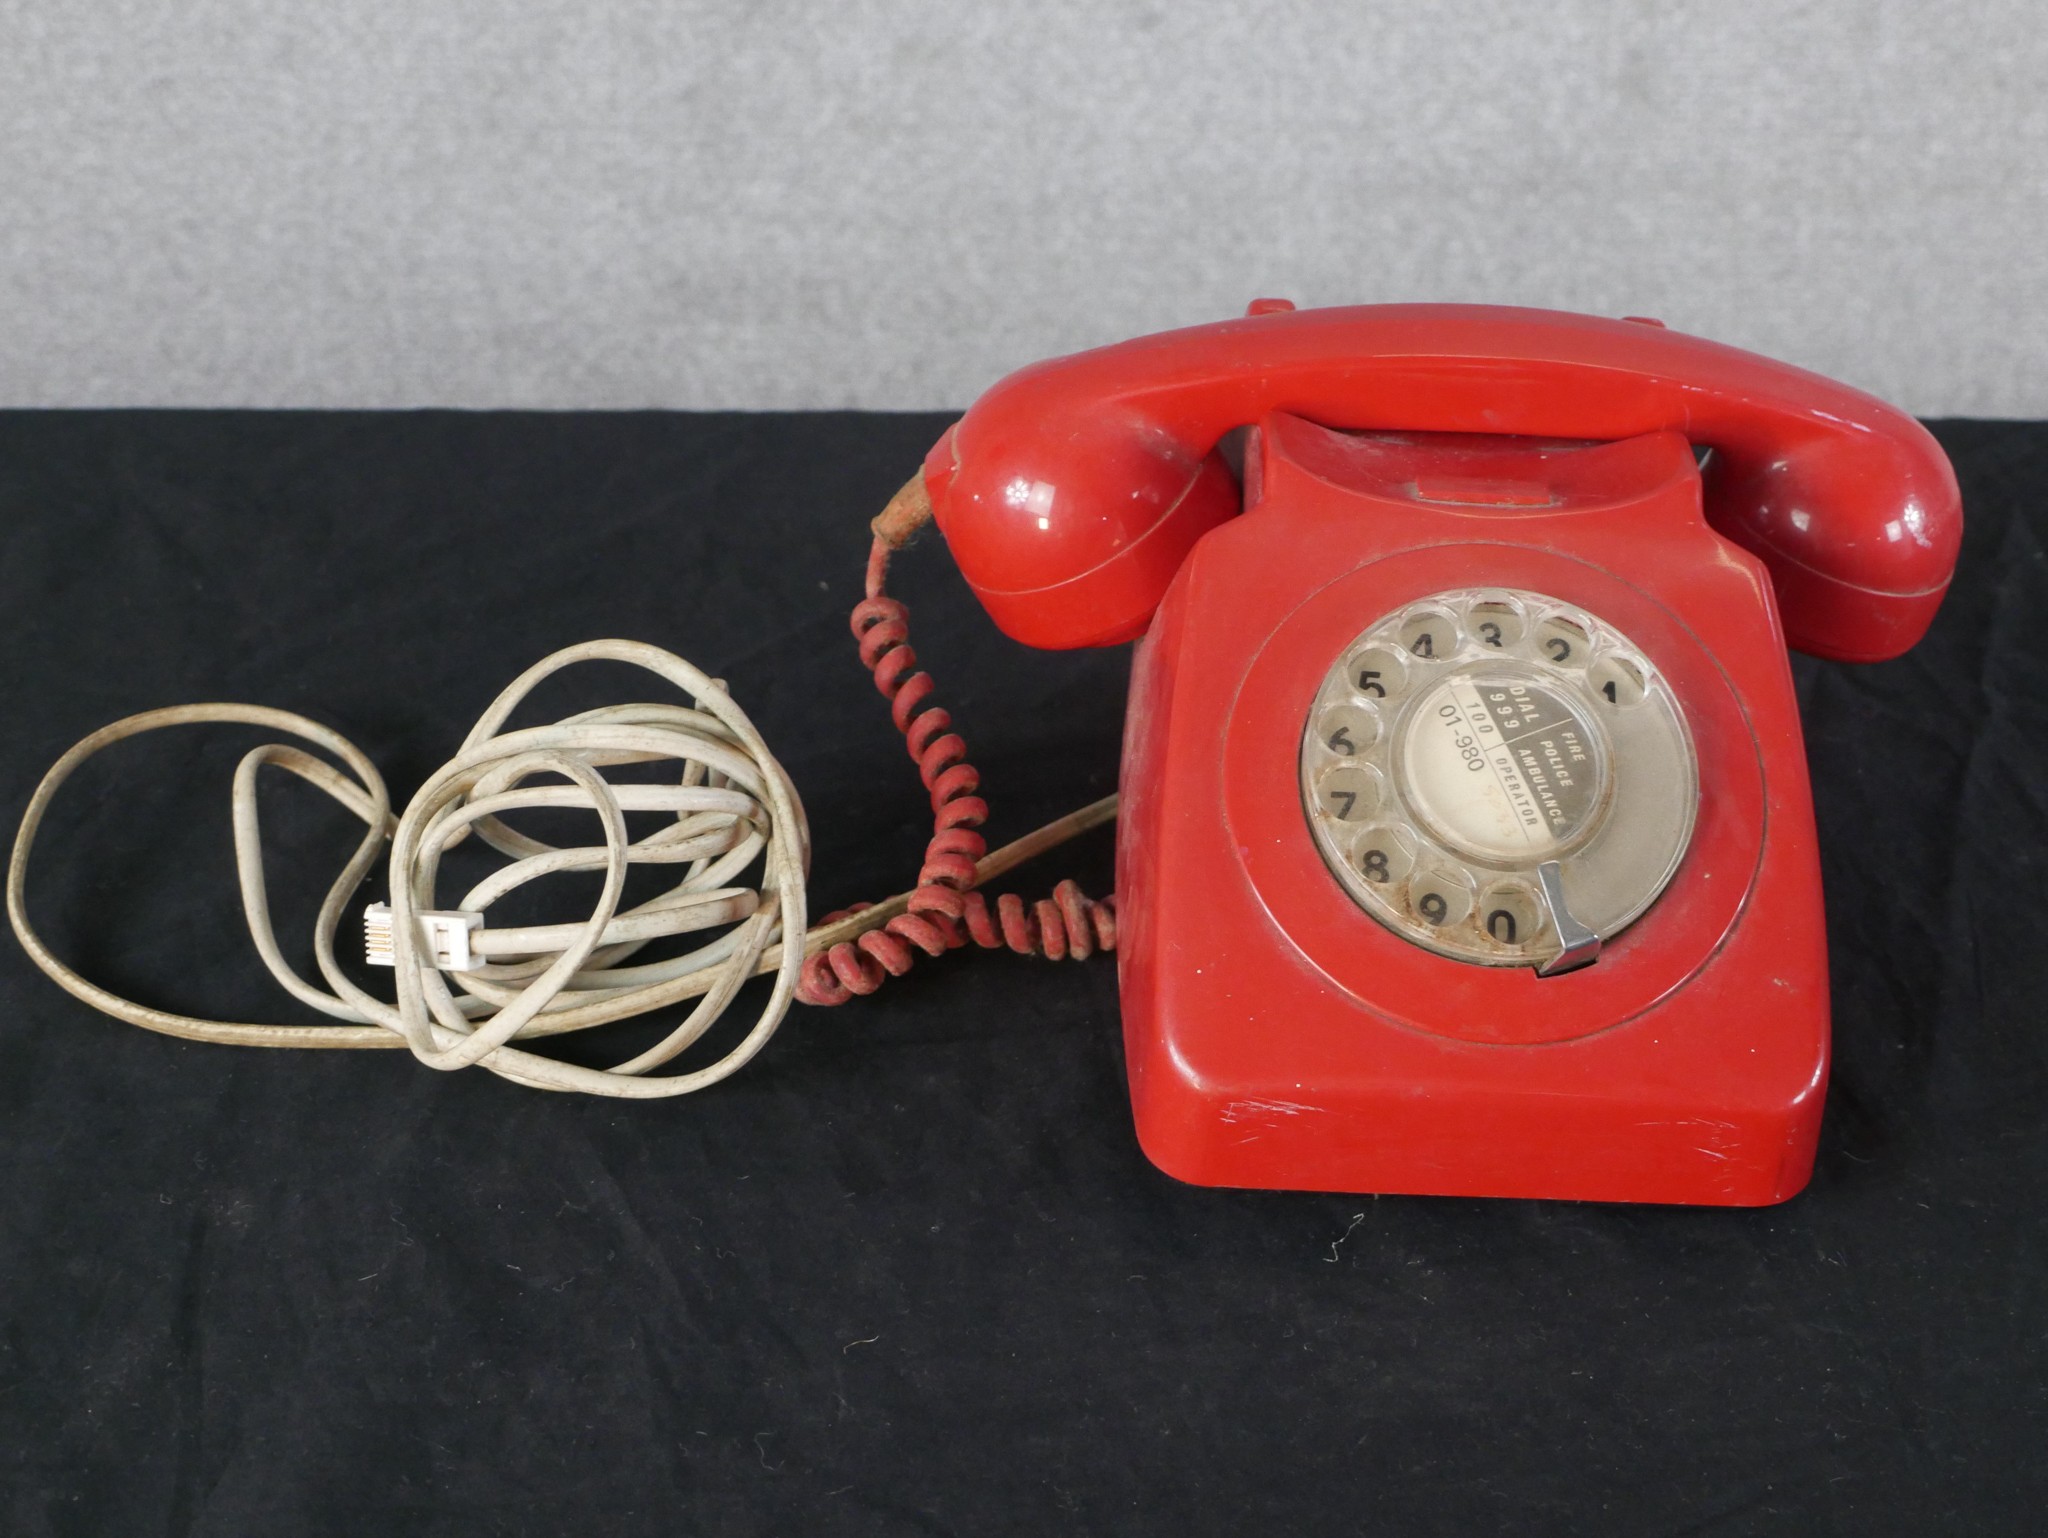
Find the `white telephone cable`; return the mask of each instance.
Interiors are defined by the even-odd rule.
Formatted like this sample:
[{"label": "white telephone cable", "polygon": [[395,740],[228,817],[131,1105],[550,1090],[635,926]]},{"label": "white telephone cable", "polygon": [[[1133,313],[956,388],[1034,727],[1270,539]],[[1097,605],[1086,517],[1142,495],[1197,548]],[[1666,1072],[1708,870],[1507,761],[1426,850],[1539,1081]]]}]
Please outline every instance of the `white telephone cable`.
[{"label": "white telephone cable", "polygon": [[[719,1060],[688,1075],[641,1077],[703,1036],[789,924],[803,929],[808,834],[794,787],[751,723],[718,682],[674,654],[632,641],[595,641],[556,652],[525,672],[494,700],[457,753],[394,819],[383,781],[365,755],[339,734],[289,711],[212,703],[144,712],[84,738],[50,769],[26,808],[8,872],[8,909],[18,938],[41,968],[74,995],[127,1022],[195,1039],[243,1044],[348,1047],[406,1045],[422,1063],[445,1069],[477,1064],[529,1086],[640,1099],[688,1093],[730,1075],[760,1051],[786,1012],[802,960],[801,947],[777,948],[774,988],[753,1028]],[[112,743],[162,727],[224,721],[277,728],[328,750],[346,765],[353,779],[297,748],[271,744],[250,751],[234,776],[233,825],[244,912],[260,955],[280,984],[313,1010],[353,1024],[339,1027],[266,1026],[193,1019],[130,1002],[88,981],[55,958],[27,920],[26,868],[40,824],[53,796],[77,766]],[[367,824],[366,835],[329,890],[315,924],[314,951],[330,993],[301,978],[278,949],[264,887],[256,777],[265,765],[286,769],[324,790]],[[606,882],[596,908],[583,923],[469,933],[472,970],[444,973],[426,947],[418,914],[431,911],[442,851],[470,831],[514,860],[465,896],[457,908],[477,916],[512,889],[557,870],[603,870]],[[590,711],[544,727],[499,731],[534,685],[567,665],[600,659],[639,665],[683,690],[698,706],[628,705]],[[387,836],[391,839],[388,941],[399,994],[394,1006],[358,988],[335,963],[334,941],[346,910]],[[511,1045],[512,1040],[599,1025],[694,996],[700,1004],[655,1047],[606,1071],[566,1064]],[[556,849],[502,823],[502,814],[539,806],[587,808],[603,821],[602,846]],[[682,864],[682,880],[658,897],[622,913],[618,906],[629,865]],[[648,940],[738,922],[722,937],[668,962],[622,967]],[[610,784],[599,767],[664,760],[681,765],[676,785]],[[643,840],[628,840],[627,810],[673,812],[676,819]],[[727,884],[758,857],[763,865],[760,890]],[[569,784],[529,784],[538,776],[562,776]]]}]

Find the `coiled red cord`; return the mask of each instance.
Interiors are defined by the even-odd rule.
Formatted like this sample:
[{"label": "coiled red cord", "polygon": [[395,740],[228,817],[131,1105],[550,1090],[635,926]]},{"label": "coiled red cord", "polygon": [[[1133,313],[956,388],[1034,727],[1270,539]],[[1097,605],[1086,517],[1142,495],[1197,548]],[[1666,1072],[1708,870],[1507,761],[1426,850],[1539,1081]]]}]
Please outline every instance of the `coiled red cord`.
[{"label": "coiled red cord", "polygon": [[[935,826],[906,912],[849,942],[842,942],[805,960],[796,994],[800,1002],[831,1006],[876,991],[886,978],[909,972],[919,951],[933,957],[968,943],[1060,959],[1116,949],[1115,898],[1089,899],[1071,879],[1060,882],[1050,897],[1029,904],[1009,893],[991,902],[973,887],[976,865],[988,848],[980,830],[989,815],[977,772],[947,710],[926,704],[936,687],[909,643],[907,607],[883,592],[891,545],[878,536],[869,557],[864,600],[853,609],[850,623],[863,662],[884,696],[930,796]],[[870,906],[859,904],[818,921],[827,924]]]}]

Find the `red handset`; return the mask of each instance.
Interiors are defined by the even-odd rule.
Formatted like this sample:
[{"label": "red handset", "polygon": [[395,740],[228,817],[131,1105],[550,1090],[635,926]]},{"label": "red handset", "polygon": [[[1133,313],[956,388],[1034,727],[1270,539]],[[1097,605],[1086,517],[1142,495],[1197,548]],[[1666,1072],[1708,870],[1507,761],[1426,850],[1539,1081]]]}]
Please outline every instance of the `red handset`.
[{"label": "red handset", "polygon": [[1959,495],[1945,455],[1915,420],[1868,395],[1794,367],[1647,323],[1484,305],[1392,305],[1309,311],[1274,311],[1131,341],[1022,369],[990,389],[926,457],[925,485],[959,567],[1000,626],[1029,645],[1066,647],[1134,639],[1196,539],[1241,509],[1238,489],[1216,446],[1229,431],[1283,411],[1331,428],[1472,433],[1612,441],[1667,429],[1714,453],[1705,473],[1707,514],[1714,528],[1761,558],[1772,575],[1791,644],[1839,660],[1876,660],[1899,654],[1922,635],[1945,591],[1960,539]]},{"label": "red handset", "polygon": [[[1141,1142],[1158,1165],[1187,1180],[1226,1185],[1741,1204],[1789,1198],[1809,1177],[1828,1068],[1826,948],[1808,782],[1785,645],[1848,661],[1895,656],[1925,632],[1949,580],[1960,539],[1959,495],[1943,452],[1915,421],[1869,396],[1794,368],[1645,323],[1491,307],[1424,305],[1261,313],[1039,364],[991,388],[927,456],[923,486],[962,572],[1003,630],[1040,647],[1140,640],[1131,683],[1118,855],[1121,990],[1133,1103]],[[1217,443],[1250,427],[1242,489]]]}]

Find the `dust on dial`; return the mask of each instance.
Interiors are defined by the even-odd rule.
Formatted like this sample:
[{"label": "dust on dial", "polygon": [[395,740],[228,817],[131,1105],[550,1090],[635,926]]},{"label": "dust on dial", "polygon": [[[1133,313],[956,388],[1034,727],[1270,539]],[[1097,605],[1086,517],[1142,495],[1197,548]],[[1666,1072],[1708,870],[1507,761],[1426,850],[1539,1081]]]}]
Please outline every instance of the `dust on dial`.
[{"label": "dust on dial", "polygon": [[1627,636],[1582,609],[1534,592],[1476,588],[1437,593],[1382,617],[1344,650],[1327,673],[1305,723],[1299,766],[1305,811],[1322,857],[1353,899],[1398,935],[1437,953],[1472,962],[1562,971],[1596,960],[1601,943],[1638,918],[1668,883],[1691,837],[1697,809],[1697,764],[1682,712],[1668,683]]}]

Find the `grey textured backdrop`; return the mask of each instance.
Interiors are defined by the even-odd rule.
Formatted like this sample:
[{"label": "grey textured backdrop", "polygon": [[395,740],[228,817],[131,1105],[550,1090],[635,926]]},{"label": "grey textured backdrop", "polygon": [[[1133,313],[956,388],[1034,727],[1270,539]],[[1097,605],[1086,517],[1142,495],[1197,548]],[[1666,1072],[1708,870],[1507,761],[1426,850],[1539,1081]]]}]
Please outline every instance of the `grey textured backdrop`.
[{"label": "grey textured backdrop", "polygon": [[1233,4],[950,0],[753,3],[335,0],[318,7],[249,0],[0,0],[0,404],[934,406],[963,403],[1005,369],[1046,354],[1236,312],[1256,293],[1322,303],[1449,297],[1644,314],[1839,375],[1923,413],[2048,415],[2048,29],[2040,0],[1869,3]]}]

